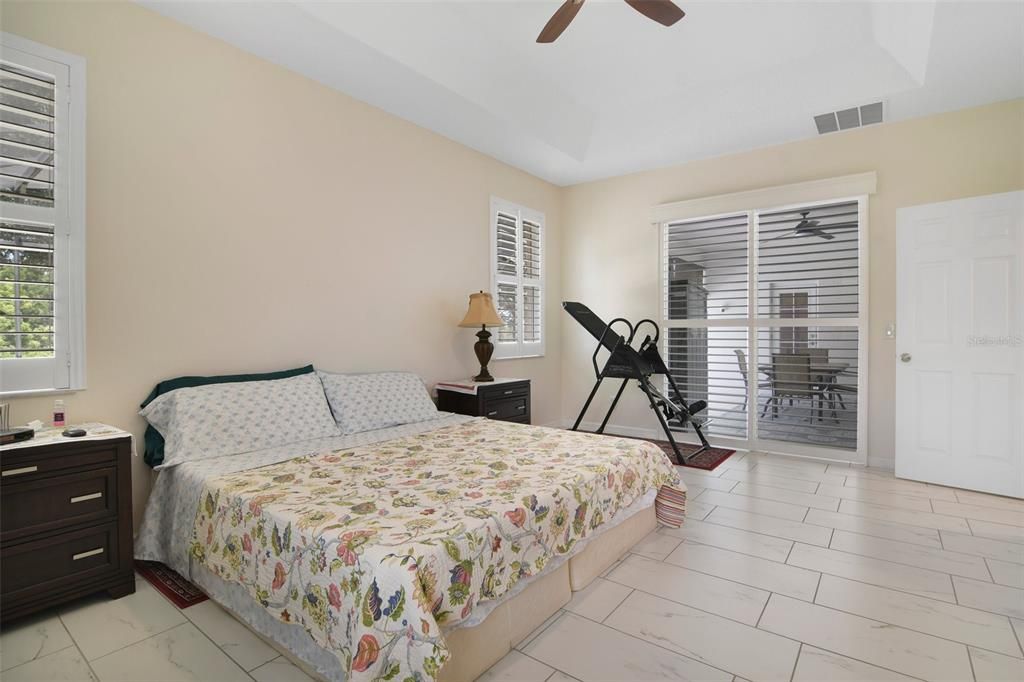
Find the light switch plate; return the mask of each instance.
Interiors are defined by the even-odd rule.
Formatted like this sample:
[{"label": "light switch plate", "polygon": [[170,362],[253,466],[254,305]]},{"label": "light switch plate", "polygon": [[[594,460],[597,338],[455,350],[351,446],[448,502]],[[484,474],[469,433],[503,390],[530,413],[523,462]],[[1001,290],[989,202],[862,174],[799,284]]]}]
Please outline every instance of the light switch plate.
[{"label": "light switch plate", "polygon": [[896,329],[894,323],[891,322],[887,324],[885,330],[885,337],[891,339],[895,339],[896,335]]}]

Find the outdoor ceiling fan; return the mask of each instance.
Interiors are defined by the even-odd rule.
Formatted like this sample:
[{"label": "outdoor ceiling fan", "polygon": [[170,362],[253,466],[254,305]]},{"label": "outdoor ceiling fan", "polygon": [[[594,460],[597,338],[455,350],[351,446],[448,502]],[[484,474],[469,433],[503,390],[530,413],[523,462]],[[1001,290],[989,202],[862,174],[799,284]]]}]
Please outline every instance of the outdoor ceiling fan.
[{"label": "outdoor ceiling fan", "polygon": [[[684,17],[685,13],[670,0],[624,0],[632,7],[645,16],[665,26],[671,26]],[[570,24],[582,6],[585,0],[566,0],[547,23],[537,38],[537,43],[550,43],[555,41]]]},{"label": "outdoor ceiling fan", "polygon": [[826,240],[831,240],[835,238],[835,235],[829,233],[818,227],[821,221],[813,219],[808,219],[809,211],[801,211],[801,221],[792,228],[792,233],[785,233],[774,238],[776,239],[794,236],[816,236]]}]

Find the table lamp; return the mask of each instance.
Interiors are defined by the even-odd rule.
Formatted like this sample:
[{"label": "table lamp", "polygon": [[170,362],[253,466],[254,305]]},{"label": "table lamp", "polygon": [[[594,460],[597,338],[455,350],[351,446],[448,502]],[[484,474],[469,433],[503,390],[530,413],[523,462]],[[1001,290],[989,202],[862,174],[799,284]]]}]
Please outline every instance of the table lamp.
[{"label": "table lamp", "polygon": [[491,294],[481,291],[470,295],[467,313],[458,326],[470,328],[480,327],[480,331],[476,333],[478,340],[473,347],[481,366],[480,373],[472,379],[477,382],[490,382],[495,380],[488,371],[487,365],[493,354],[494,346],[490,341],[491,333],[487,330],[487,326],[498,327],[504,326],[504,322],[497,312]]}]

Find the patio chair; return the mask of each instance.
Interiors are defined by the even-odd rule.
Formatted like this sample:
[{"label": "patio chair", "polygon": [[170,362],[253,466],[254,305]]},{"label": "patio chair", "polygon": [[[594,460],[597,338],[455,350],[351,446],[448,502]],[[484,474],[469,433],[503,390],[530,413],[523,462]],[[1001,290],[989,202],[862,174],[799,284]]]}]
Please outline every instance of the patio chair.
[{"label": "patio chair", "polygon": [[820,401],[819,420],[823,419],[823,413],[825,396],[821,386],[812,377],[810,366],[811,359],[809,354],[779,353],[772,355],[771,389],[772,395],[766,403],[761,415],[762,419],[766,414],[769,406],[772,406],[772,418],[777,419],[781,400],[788,398],[791,407],[795,400],[811,400],[811,413],[808,417],[808,421],[813,421],[814,401],[816,397]]},{"label": "patio chair", "polygon": [[[739,368],[743,381],[744,386],[743,401],[743,410],[746,411],[749,391],[748,374],[748,368],[746,356],[744,351],[740,349],[733,349],[736,355]],[[771,388],[771,381],[768,380],[758,381],[758,389],[765,388]]]}]

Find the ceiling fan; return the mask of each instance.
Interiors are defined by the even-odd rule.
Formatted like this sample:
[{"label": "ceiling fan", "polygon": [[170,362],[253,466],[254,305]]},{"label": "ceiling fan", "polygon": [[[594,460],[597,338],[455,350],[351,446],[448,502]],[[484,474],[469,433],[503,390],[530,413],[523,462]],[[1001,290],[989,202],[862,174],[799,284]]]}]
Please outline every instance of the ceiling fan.
[{"label": "ceiling fan", "polygon": [[808,219],[809,211],[801,211],[801,221],[793,227],[791,233],[784,233],[773,239],[777,239],[796,236],[816,236],[826,240],[831,240],[835,238],[835,235],[829,233],[818,227],[821,221],[813,219]]},{"label": "ceiling fan", "polygon": [[[671,26],[684,17],[685,13],[670,0],[624,0],[632,7],[645,16],[665,26]],[[557,10],[542,30],[537,39],[537,43],[550,43],[555,41],[570,24],[582,6],[585,0],[566,0],[562,6]]]}]

